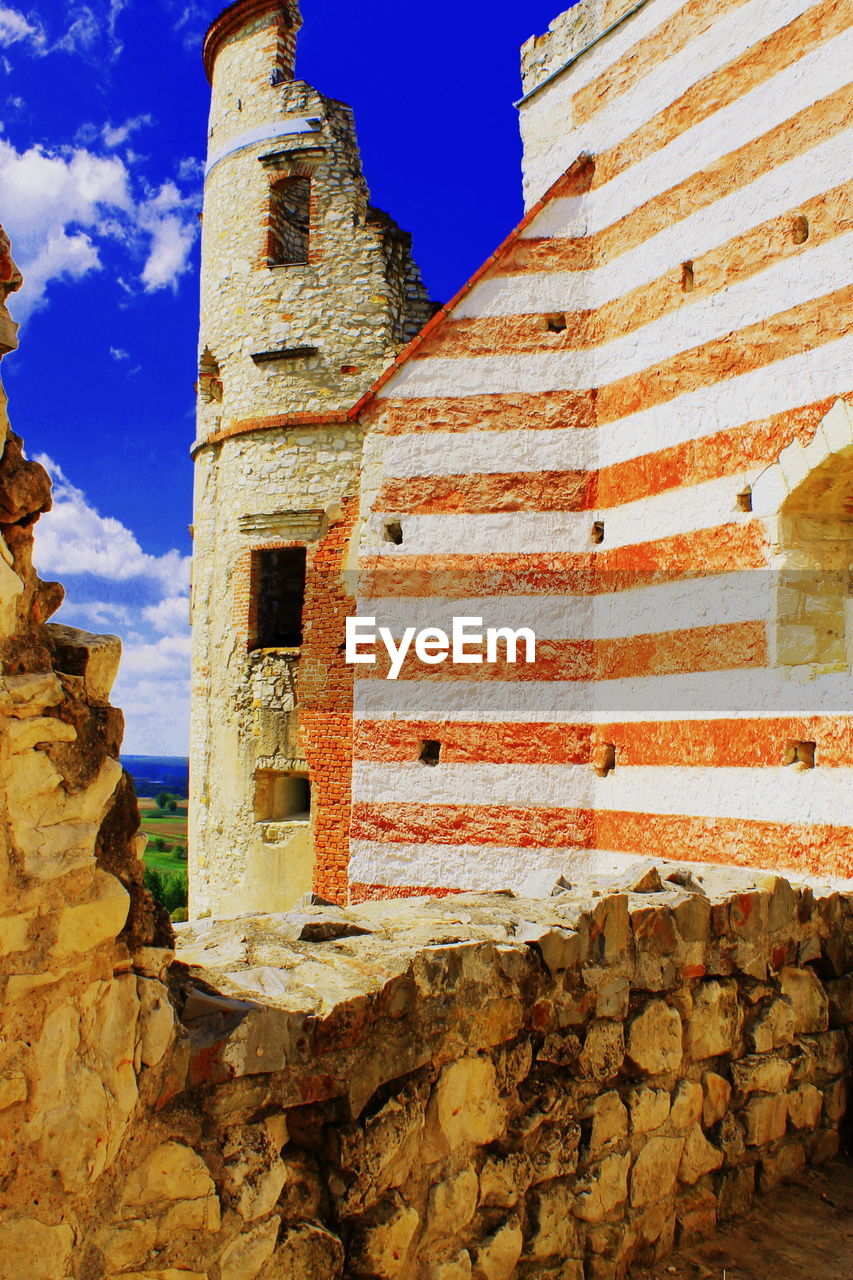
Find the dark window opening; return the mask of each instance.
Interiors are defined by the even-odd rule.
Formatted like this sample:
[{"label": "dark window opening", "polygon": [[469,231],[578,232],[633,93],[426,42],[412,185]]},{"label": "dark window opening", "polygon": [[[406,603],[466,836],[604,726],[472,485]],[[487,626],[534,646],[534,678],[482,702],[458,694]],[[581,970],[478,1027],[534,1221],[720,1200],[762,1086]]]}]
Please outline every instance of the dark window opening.
[{"label": "dark window opening", "polygon": [[308,263],[310,226],[311,180],[303,177],[286,177],[275,182],[271,187],[270,200],[269,265],[289,265],[304,264]]},{"label": "dark window opening", "polygon": [[567,327],[567,320],[564,312],[547,316],[545,322],[546,330],[551,333],[561,333],[565,331]]},{"label": "dark window opening", "polygon": [[816,765],[816,743],[812,741],[789,742],[786,747],[785,760],[786,765],[793,765],[802,770],[807,769],[814,769]]},{"label": "dark window opening", "polygon": [[809,239],[810,233],[810,226],[808,218],[803,215],[799,215],[794,219],[793,226],[793,242],[798,245],[804,243]]},{"label": "dark window opening", "polygon": [[395,545],[401,545],[403,542],[403,531],[401,522],[398,520],[393,520],[385,523],[383,527],[383,540],[391,543]]},{"label": "dark window opening", "polygon": [[606,777],[616,769],[616,745],[611,743],[602,743],[593,748],[592,757],[593,768],[599,777]]},{"label": "dark window opening", "polygon": [[423,764],[433,767],[439,764],[442,745],[440,741],[434,740],[424,740],[421,744],[419,759]]},{"label": "dark window opening", "polygon": [[751,512],[753,508],[752,503],[752,492],[751,487],[747,486],[744,490],[737,495],[737,503],[739,511],[747,512]]},{"label": "dark window opening", "polygon": [[257,590],[257,618],[255,648],[295,648],[301,646],[303,637],[302,620],[306,581],[306,551],[304,547],[255,551],[255,567]]},{"label": "dark window opening", "polygon": [[695,285],[694,265],[692,260],[682,264],[682,291],[686,293],[694,291]]},{"label": "dark window opening", "polygon": [[310,820],[311,804],[311,790],[308,775],[259,769],[255,776],[255,820],[261,822],[306,822]]},{"label": "dark window opening", "polygon": [[223,387],[220,368],[209,349],[205,348],[199,363],[199,371],[198,392],[200,400],[204,403],[221,402],[223,397]]},{"label": "dark window opening", "polygon": [[601,544],[604,542],[605,532],[605,525],[604,521],[595,521],[592,526],[591,539],[594,544]]}]

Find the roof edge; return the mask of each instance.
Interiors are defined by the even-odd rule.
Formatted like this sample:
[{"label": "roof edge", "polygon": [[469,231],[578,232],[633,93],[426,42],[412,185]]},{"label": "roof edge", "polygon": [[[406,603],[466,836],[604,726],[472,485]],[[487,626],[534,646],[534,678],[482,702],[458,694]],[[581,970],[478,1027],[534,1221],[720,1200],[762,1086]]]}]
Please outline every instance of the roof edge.
[{"label": "roof edge", "polygon": [[202,48],[202,59],[208,80],[212,85],[214,62],[223,42],[248,22],[267,13],[280,12],[290,26],[294,25],[292,11],[288,0],[234,0],[234,2],[221,12],[211,23],[204,37]]}]

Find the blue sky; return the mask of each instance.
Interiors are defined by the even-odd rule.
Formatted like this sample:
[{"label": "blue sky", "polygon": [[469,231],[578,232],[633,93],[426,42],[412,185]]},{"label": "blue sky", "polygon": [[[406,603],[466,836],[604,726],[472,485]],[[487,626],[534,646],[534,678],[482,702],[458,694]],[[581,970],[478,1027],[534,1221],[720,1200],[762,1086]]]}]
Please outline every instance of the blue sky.
[{"label": "blue sky", "polygon": [[[223,5],[195,0],[86,0],[79,4],[6,5],[0,0],[0,214],[27,282],[10,307],[22,323],[20,351],[2,362],[14,427],[54,476],[55,509],[37,527],[36,558],[43,577],[62,579],[68,595],[59,620],[123,636],[124,660],[113,698],[127,714],[126,751],[141,754],[185,754],[189,679],[188,585],[192,476],[188,450],[193,438],[197,322],[198,228],[208,92],[200,58],[201,35]],[[543,32],[563,6],[558,0],[529,0],[525,5],[438,0],[425,7],[383,0],[304,0],[297,73],[319,89],[353,105],[372,199],[414,234],[414,250],[433,298],[448,299],[521,217],[520,148],[514,100],[520,95],[518,48],[529,35]]]}]

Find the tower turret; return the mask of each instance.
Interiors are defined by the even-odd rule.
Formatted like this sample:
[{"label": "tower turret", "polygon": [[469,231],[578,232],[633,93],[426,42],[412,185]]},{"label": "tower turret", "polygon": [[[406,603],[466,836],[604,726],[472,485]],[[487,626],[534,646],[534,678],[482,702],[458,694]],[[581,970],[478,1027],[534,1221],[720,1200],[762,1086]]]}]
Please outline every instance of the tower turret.
[{"label": "tower turret", "polygon": [[212,88],[203,218],[193,583],[193,681],[190,830],[191,910],[197,914],[285,908],[312,886],[343,896],[348,817],[338,800],[351,720],[351,682],[334,639],[346,613],[339,572],[361,459],[361,433],[346,413],[433,312],[411,254],[411,238],[370,204],[350,108],[294,78],[296,34],[301,22],[296,0],[239,0],[215,19],[204,42],[204,63]]}]

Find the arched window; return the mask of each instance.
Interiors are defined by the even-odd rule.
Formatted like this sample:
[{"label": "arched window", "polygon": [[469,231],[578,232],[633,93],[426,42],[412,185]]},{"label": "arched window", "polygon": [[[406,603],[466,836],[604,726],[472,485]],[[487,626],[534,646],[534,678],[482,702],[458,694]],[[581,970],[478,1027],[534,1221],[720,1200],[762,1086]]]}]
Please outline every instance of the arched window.
[{"label": "arched window", "polygon": [[308,262],[310,232],[311,178],[300,176],[288,176],[271,183],[268,240],[268,261],[270,266],[304,264]]}]

